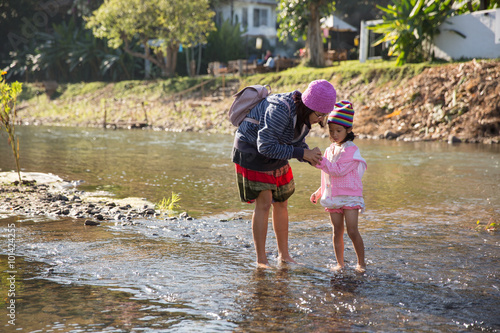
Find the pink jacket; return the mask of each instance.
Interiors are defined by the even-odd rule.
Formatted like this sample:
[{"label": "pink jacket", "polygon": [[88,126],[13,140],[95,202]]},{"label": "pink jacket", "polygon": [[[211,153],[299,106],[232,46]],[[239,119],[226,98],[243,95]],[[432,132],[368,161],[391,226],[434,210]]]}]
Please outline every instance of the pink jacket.
[{"label": "pink jacket", "polygon": [[318,199],[322,196],[333,197],[341,195],[354,196],[362,196],[363,187],[361,179],[367,167],[366,161],[362,158],[358,147],[352,141],[348,141],[339,146],[334,143],[325,151],[323,160],[315,167],[322,170],[321,186],[316,193]]}]

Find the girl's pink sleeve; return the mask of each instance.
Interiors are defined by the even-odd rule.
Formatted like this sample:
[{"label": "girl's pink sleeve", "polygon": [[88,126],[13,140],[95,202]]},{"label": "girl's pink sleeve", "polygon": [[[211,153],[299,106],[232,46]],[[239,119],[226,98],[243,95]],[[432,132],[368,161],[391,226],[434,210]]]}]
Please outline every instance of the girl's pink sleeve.
[{"label": "girl's pink sleeve", "polygon": [[316,168],[320,169],[329,175],[337,177],[343,176],[354,169],[356,169],[360,161],[352,160],[348,161],[339,163],[340,162],[332,162],[325,158],[323,158],[320,163],[316,165]]}]

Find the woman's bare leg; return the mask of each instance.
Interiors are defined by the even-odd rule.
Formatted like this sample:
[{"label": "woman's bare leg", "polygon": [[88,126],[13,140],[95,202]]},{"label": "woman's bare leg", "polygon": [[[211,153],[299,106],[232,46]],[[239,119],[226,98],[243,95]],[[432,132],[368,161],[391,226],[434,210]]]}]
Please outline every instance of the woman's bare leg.
[{"label": "woman's bare leg", "polygon": [[289,222],[287,205],[287,201],[283,202],[274,202],[272,214],[273,228],[276,236],[279,256],[278,259],[281,262],[286,262],[297,263],[291,257],[289,253],[288,246],[288,236]]},{"label": "woman's bare leg", "polygon": [[269,213],[270,208],[272,203],[272,192],[269,190],[261,192],[255,202],[255,207],[254,212],[252,218],[252,224],[253,238],[255,247],[257,263],[258,267],[268,267],[269,264],[267,258],[265,249],[268,225]]}]

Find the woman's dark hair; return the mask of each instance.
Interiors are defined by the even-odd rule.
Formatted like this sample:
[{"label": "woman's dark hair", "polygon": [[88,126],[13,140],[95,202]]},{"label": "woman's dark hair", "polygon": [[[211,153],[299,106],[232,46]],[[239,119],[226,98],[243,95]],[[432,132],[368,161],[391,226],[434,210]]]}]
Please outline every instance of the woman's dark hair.
[{"label": "woman's dark hair", "polygon": [[[301,93],[297,92],[293,94],[294,105],[295,103],[297,110],[297,123],[296,127],[301,128],[304,123],[309,123],[308,121],[310,114],[314,113],[314,111],[305,105],[302,101],[301,97]],[[324,121],[319,122],[320,127],[324,127]]]}]

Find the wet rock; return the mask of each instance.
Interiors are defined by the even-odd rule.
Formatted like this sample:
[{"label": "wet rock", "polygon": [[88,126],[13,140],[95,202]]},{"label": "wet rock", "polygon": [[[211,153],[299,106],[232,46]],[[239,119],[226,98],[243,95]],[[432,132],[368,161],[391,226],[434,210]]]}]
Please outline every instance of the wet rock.
[{"label": "wet rock", "polygon": [[192,217],[189,216],[187,212],[182,212],[184,213],[179,214],[179,218],[182,219],[188,220],[192,220]]},{"label": "wet rock", "polygon": [[453,135],[450,135],[448,138],[448,143],[451,144],[456,143],[460,143],[463,141],[457,137]]},{"label": "wet rock", "polygon": [[67,196],[60,194],[56,195],[54,198],[54,200],[61,201],[69,201],[69,198]]},{"label": "wet rock", "polygon": [[101,214],[96,214],[94,217],[98,220],[104,220],[104,216]]},{"label": "wet rock", "polygon": [[398,138],[399,135],[398,134],[388,130],[384,133],[383,138],[391,140],[394,139]]},{"label": "wet rock", "polygon": [[96,226],[100,225],[100,223],[96,221],[90,220],[86,220],[84,223],[84,225],[91,226]]},{"label": "wet rock", "polygon": [[126,218],[126,216],[120,213],[119,213],[115,215],[114,218],[116,220],[121,220]]},{"label": "wet rock", "polygon": [[154,215],[156,213],[155,209],[151,208],[149,208],[145,209],[142,213],[142,214],[147,215]]}]

